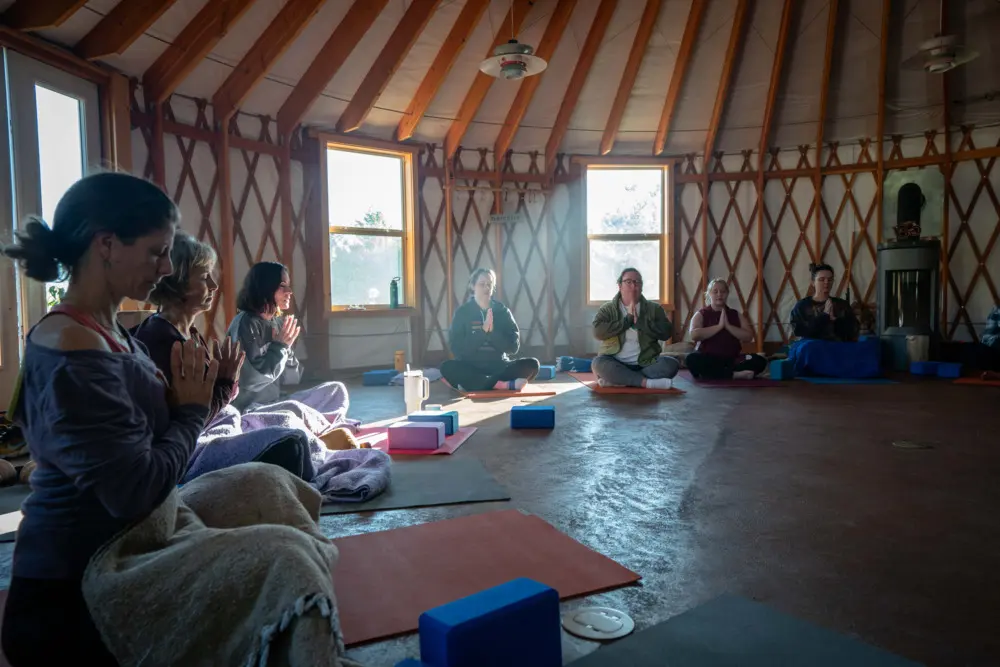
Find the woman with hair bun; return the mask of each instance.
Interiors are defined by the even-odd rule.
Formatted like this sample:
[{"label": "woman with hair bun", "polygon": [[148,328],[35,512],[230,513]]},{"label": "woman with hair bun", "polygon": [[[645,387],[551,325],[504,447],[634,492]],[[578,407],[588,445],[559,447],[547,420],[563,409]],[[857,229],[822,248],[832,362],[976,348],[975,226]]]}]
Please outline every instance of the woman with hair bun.
[{"label": "woman with hair bun", "polygon": [[736,310],[727,306],[729,288],[725,280],[717,278],[709,282],[705,295],[706,307],[695,313],[690,324],[691,339],[696,342],[696,351],[687,356],[686,365],[694,377],[700,379],[752,379],[767,368],[767,359],[757,354],[742,354],[742,343],[753,341],[754,335],[749,322],[742,319]]},{"label": "woman with hair bun", "polygon": [[496,274],[490,269],[479,268],[472,273],[469,280],[470,298],[456,310],[450,331],[449,344],[455,358],[442,363],[440,370],[445,381],[453,387],[465,391],[481,391],[494,389],[519,391],[536,376],[541,366],[536,358],[514,358],[520,347],[520,332],[511,312],[505,305],[493,298],[496,285]]},{"label": "woman with hair bun", "polygon": [[844,342],[852,342],[858,339],[860,326],[852,308],[846,300],[831,296],[834,278],[833,268],[826,264],[811,264],[809,268],[815,294],[806,297],[796,303],[791,314],[794,335],[800,338]]}]

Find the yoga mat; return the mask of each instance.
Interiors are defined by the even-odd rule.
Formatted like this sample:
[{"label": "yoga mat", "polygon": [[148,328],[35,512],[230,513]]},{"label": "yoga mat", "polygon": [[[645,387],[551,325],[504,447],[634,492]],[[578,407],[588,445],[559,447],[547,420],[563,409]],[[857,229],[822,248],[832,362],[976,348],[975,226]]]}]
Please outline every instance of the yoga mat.
[{"label": "yoga mat", "polygon": [[418,630],[418,615],[429,609],[519,577],[527,577],[557,589],[561,599],[612,589],[639,581],[639,575],[574,540],[541,519],[515,510],[501,510],[380,532],[361,534],[333,541],[341,555],[333,573],[344,640],[349,646]]},{"label": "yoga mat", "polygon": [[796,378],[813,384],[838,384],[861,385],[881,385],[896,384],[899,382],[885,378],[845,378],[800,376]]},{"label": "yoga mat", "polygon": [[573,667],[661,667],[668,664],[672,667],[856,667],[922,667],[918,664],[883,650],[779,612],[765,605],[733,595],[723,595],[662,623],[603,647],[572,663]]},{"label": "yoga mat", "polygon": [[519,391],[509,390],[490,390],[471,392],[462,392],[462,395],[470,399],[487,399],[509,397],[522,397],[551,396],[555,395],[556,391],[551,391],[536,389],[530,385],[527,385]]},{"label": "yoga mat", "polygon": [[775,387],[782,387],[787,386],[787,382],[762,378],[756,378],[749,380],[723,379],[713,380],[696,379],[691,375],[690,371],[684,370],[679,373],[679,376],[701,387],[732,388],[752,388]]},{"label": "yoga mat", "polygon": [[570,373],[569,375],[595,392],[601,394],[628,394],[651,395],[681,395],[687,392],[676,388],[666,389],[651,389],[635,387],[600,387],[594,373]]},{"label": "yoga mat", "polygon": [[451,454],[456,450],[477,431],[477,427],[462,427],[454,434],[446,438],[443,445],[435,450],[405,450],[395,449],[390,452],[388,448],[388,425],[379,427],[361,427],[355,435],[355,439],[360,443],[368,442],[372,448],[383,450],[393,455],[438,455]]},{"label": "yoga mat", "polygon": [[1000,387],[1000,381],[994,380],[984,380],[980,378],[968,377],[957,379],[952,383],[962,385],[985,386],[993,386]]},{"label": "yoga mat", "polygon": [[322,515],[364,512],[467,503],[510,500],[510,494],[483,466],[478,460],[466,458],[430,459],[426,458],[395,461],[392,466],[392,477],[390,486],[384,493],[364,503],[336,503],[324,504],[321,509]]}]

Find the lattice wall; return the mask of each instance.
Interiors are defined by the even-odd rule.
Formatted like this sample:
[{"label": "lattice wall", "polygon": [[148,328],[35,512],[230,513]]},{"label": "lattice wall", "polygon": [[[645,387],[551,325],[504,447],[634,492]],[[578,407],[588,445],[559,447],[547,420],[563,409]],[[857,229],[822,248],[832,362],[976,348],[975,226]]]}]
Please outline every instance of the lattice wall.
[{"label": "lattice wall", "polygon": [[[207,139],[213,131],[211,109],[205,102],[174,96],[163,112],[167,121],[200,131],[184,135],[164,133],[164,172],[166,190],[181,208],[183,229],[213,246],[220,255],[221,223],[216,150]],[[237,289],[250,266],[259,261],[281,261],[280,202],[278,183],[279,158],[275,155],[237,148],[230,148],[231,189],[234,226],[233,270]],[[296,310],[304,316],[306,290],[303,221],[303,204],[313,192],[304,188],[302,163],[292,161],[291,175],[294,241],[292,273],[304,277],[296,287]],[[133,163],[136,173],[151,179],[154,174],[151,147],[153,129],[144,113],[141,88],[135,88],[133,95]],[[275,127],[272,119],[238,114],[232,121],[232,134],[273,144]],[[221,335],[227,328],[220,295],[202,326],[212,336]]]}]

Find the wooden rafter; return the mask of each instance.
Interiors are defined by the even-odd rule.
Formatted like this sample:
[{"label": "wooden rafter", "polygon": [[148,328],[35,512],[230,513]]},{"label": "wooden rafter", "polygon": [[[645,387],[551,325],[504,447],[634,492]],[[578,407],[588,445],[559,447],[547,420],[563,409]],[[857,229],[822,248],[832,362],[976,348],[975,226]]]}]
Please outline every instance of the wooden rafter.
[{"label": "wooden rafter", "polygon": [[172,6],[176,0],[122,0],[109,11],[73,48],[83,58],[93,60],[122,54]]},{"label": "wooden rafter", "polygon": [[[478,71],[455,119],[452,123],[446,136],[444,146],[446,159],[452,159],[465,133],[478,111],[492,84],[496,79]],[[511,8],[505,18],[500,24],[491,47],[485,57],[490,57],[496,47],[510,39],[508,30],[516,34],[520,29],[533,3],[531,0],[512,0]]]},{"label": "wooden rafter", "polygon": [[411,137],[430,104],[453,65],[459,53],[489,4],[489,0],[467,0],[451,30],[442,44],[432,64],[403,115],[396,132],[396,141],[405,141]]},{"label": "wooden rafter", "polygon": [[143,76],[144,97],[148,102],[161,103],[168,98],[253,4],[253,0],[213,0],[205,5],[146,72]]},{"label": "wooden rafter", "polygon": [[[500,131],[494,147],[495,158],[498,163],[502,160],[517,133],[520,124],[542,79],[543,74],[530,77],[523,81],[509,110],[503,126]],[[551,60],[556,48],[560,41],[578,0],[559,0],[550,18],[536,52],[537,56],[547,61]]]},{"label": "wooden rafter", "polygon": [[612,150],[628,100],[630,96],[658,16],[662,2],[658,0],[646,0],[646,4],[622,75],[602,137],[600,145],[600,155],[607,155]]},{"label": "wooden rafter", "polygon": [[275,17],[232,71],[214,95],[212,102],[216,121],[230,118],[250,93],[302,31],[323,5],[324,0],[288,0]]},{"label": "wooden rafter", "polygon": [[356,0],[314,59],[309,67],[280,109],[277,116],[279,136],[287,137],[299,124],[311,105],[315,102],[382,11],[388,0]]},{"label": "wooden rafter", "polygon": [[[763,310],[764,278],[763,236],[764,216],[764,172],[766,168],[764,156],[769,138],[776,100],[779,92],[783,62],[786,50],[793,7],[793,0],[784,0],[778,37],[765,107],[758,153],[758,175],[757,192],[758,196],[757,217],[757,292],[758,296],[757,333],[756,338],[758,352],[763,351],[764,335]],[[790,199],[790,190],[785,196]]]},{"label": "wooden rafter", "polygon": [[884,219],[883,210],[884,162],[885,99],[886,93],[887,58],[889,27],[891,8],[891,0],[882,0],[881,37],[879,63],[877,126],[877,172],[876,176],[877,242],[881,242]]},{"label": "wooden rafter", "polygon": [[665,149],[671,122],[693,51],[693,47],[704,15],[706,0],[693,0],[674,67],[654,142],[653,155],[662,155]]},{"label": "wooden rafter", "polygon": [[3,22],[8,26],[17,30],[32,31],[57,27],[64,23],[72,15],[86,4],[86,0],[17,0],[2,15]]},{"label": "wooden rafter", "polygon": [[603,38],[617,5],[617,0],[602,0],[600,4],[579,56],[548,140],[545,151],[545,173],[551,172],[555,163],[557,152],[561,144],[573,113]]},{"label": "wooden rafter", "polygon": [[732,73],[746,23],[748,0],[738,0],[731,33],[725,56],[714,106],[707,133],[704,152],[704,170],[707,175],[709,168],[709,163],[715,147],[715,142],[718,130],[728,96],[729,89],[732,79]]},{"label": "wooden rafter", "polygon": [[836,27],[838,16],[838,0],[829,0],[828,17],[824,61],[822,73],[820,80],[820,92],[819,115],[817,125],[814,186],[814,205],[816,218],[815,235],[816,262],[823,262],[821,246],[821,231],[823,211],[822,194],[822,187],[823,179],[822,170],[825,126],[827,114],[828,95],[836,33]]},{"label": "wooden rafter", "polygon": [[337,124],[337,132],[347,133],[360,129],[366,118],[431,18],[441,0],[413,0],[352,98]]}]

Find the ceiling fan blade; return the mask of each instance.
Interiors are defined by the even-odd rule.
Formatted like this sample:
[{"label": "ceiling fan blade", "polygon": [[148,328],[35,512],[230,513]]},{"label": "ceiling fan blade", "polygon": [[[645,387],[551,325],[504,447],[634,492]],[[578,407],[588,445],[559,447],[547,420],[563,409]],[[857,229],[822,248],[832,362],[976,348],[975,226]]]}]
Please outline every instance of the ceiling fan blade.
[{"label": "ceiling fan blade", "polygon": [[900,65],[901,68],[907,70],[917,70],[915,71],[923,70],[926,60],[926,53],[921,51],[903,61]]},{"label": "ceiling fan blade", "polygon": [[968,49],[963,47],[957,53],[953,64],[957,67],[957,66],[965,64],[974,60],[980,55],[978,51],[972,49]]}]

